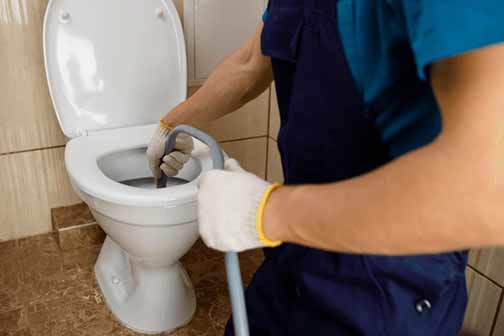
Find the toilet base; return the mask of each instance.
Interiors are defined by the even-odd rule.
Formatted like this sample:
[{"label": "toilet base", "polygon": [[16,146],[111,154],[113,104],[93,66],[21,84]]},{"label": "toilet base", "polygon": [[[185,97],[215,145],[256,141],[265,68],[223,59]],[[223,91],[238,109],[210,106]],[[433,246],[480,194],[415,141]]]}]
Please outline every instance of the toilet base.
[{"label": "toilet base", "polygon": [[97,281],[109,308],[115,317],[128,328],[143,333],[159,333],[174,330],[188,323],[192,318],[196,309],[196,299],[193,287],[187,274],[182,265],[178,262],[170,266],[159,268],[146,267],[128,256],[111,238],[107,236],[95,266],[95,272]]}]

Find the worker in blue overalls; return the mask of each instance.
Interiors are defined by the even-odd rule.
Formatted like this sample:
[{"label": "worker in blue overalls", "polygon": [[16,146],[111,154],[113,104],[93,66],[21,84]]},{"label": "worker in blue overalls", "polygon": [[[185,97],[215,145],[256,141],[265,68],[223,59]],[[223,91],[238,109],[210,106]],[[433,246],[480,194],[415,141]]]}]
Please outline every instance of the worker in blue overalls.
[{"label": "worker in blue overalls", "polygon": [[[200,233],[208,246],[225,252],[265,247],[265,259],[245,292],[252,336],[320,335],[457,336],[462,323],[467,299],[464,272],[467,260],[465,249],[475,246],[504,245],[504,44],[504,4],[501,0],[272,0],[255,35],[220,65],[197,93],[168,113],[150,143],[148,154],[154,174],[174,175],[188,159],[192,148],[191,138],[180,139],[175,152],[163,157],[163,143],[173,125],[213,119],[235,110],[268,89],[274,78],[281,120],[278,142],[286,184],[271,184],[243,170],[233,159],[226,162],[226,171],[210,171],[201,178],[199,198]],[[233,335],[232,323],[227,324],[226,335]]]}]

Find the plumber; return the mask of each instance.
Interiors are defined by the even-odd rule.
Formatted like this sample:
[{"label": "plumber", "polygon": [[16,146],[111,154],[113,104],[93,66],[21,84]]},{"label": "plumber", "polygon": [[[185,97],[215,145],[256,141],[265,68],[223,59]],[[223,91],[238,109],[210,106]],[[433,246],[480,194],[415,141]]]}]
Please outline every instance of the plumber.
[{"label": "plumber", "polygon": [[[461,328],[467,299],[464,273],[468,248],[504,245],[504,43],[504,3],[500,0],[270,0],[262,22],[249,40],[216,68],[202,88],[163,117],[147,151],[154,175],[175,175],[189,158],[193,145],[190,136],[179,136],[175,152],[164,157],[164,142],[172,126],[214,120],[234,111],[267,90],[274,79],[281,119],[278,141],[285,181],[283,185],[271,184],[243,170],[235,160],[227,160],[225,171],[210,171],[201,178],[199,197],[199,221],[201,237],[209,247],[225,252],[264,248],[265,258],[245,293],[252,336],[314,335],[351,336],[456,336]],[[225,334],[233,335],[232,321],[228,323]]]}]

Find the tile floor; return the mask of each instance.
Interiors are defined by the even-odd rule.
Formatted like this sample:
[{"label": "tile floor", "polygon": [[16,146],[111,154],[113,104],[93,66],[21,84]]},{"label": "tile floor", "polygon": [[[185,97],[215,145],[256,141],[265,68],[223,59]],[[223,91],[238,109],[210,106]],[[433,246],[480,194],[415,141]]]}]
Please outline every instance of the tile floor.
[{"label": "tile floor", "polygon": [[[53,233],[7,242],[0,242],[0,336],[17,335],[87,335],[91,336],[112,335],[140,335],[121,326],[108,311],[94,278],[93,267],[106,234],[99,228],[85,203],[71,206],[51,209]],[[198,303],[196,314],[190,324],[172,333],[175,336],[213,336],[222,335],[229,313],[229,307],[222,254],[206,248],[199,240],[182,260],[195,286]],[[472,269],[468,267],[468,280],[470,296],[463,336],[504,336],[504,313],[498,308],[501,298],[501,288]],[[255,251],[240,254],[244,282],[248,283],[262,260],[262,252]]]},{"label": "tile floor", "polygon": [[[101,244],[68,249],[61,249],[53,233],[19,240],[0,243],[0,335],[45,335],[91,335],[140,335],[121,326],[110,314],[97,287],[93,272],[93,266],[99,251]],[[222,254],[210,250],[198,241],[188,254],[182,260],[195,286],[198,303],[198,307],[194,318],[189,325],[174,332],[172,336],[205,336],[222,335],[229,313],[229,308]],[[240,254],[244,281],[248,282],[262,259],[262,252]]]}]

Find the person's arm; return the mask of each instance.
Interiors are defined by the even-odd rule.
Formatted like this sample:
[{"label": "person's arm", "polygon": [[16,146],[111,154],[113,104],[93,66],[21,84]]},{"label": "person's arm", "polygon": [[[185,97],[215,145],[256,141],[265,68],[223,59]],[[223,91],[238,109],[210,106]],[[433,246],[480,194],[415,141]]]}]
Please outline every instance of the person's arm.
[{"label": "person's arm", "polygon": [[268,239],[295,243],[338,252],[382,254],[396,255],[401,254],[431,253],[468,248],[504,244],[504,45],[496,45],[439,62],[431,67],[431,81],[443,118],[443,130],[439,137],[431,144],[401,157],[374,171],[359,177],[333,184],[282,187],[272,193],[266,205],[263,220],[263,229]]},{"label": "person's arm", "polygon": [[203,86],[191,97],[170,111],[163,119],[164,124],[173,126],[183,123],[193,124],[199,122],[213,120],[232,112],[264,92],[272,82],[272,70],[270,58],[262,54],[260,41],[263,24],[261,23],[252,37],[241,47],[225,59],[226,60],[213,71]]}]

